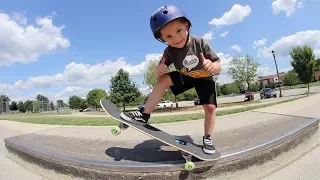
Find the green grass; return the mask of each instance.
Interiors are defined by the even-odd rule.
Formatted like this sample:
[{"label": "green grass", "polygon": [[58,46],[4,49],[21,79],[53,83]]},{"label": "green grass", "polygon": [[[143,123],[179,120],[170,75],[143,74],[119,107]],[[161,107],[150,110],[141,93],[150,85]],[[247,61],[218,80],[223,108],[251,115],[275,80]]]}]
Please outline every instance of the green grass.
[{"label": "green grass", "polygon": [[[196,105],[198,106],[181,107],[175,108],[176,107],[170,108],[164,108],[154,109],[153,113],[156,114],[154,113],[172,112],[181,112],[188,111],[201,110],[204,108],[200,105]],[[218,104],[218,107],[227,107],[243,105],[256,104],[258,104],[262,102],[259,100],[255,100],[253,101],[244,101],[238,102],[224,103]],[[105,115],[105,112],[95,111],[93,112],[82,112],[91,115]],[[126,111],[130,111],[132,110],[127,110],[126,108]],[[137,109],[138,108],[134,109],[137,110]]]},{"label": "green grass", "polygon": [[[292,89],[307,88],[308,87],[307,84],[299,84],[291,86],[291,90]],[[317,82],[312,82],[308,85],[311,87],[320,86],[320,81],[315,81]],[[285,89],[290,89],[290,86],[285,86]]]},{"label": "green grass", "polygon": [[[68,117],[56,115],[57,116],[48,116],[29,114],[11,114],[9,115],[0,115],[0,120],[7,120],[20,122],[40,124],[62,125],[83,126],[107,126],[118,125],[119,122],[109,117]],[[190,120],[196,120],[204,118],[204,113],[196,113],[192,114],[177,115],[167,116],[155,116],[151,118],[149,122],[152,124],[178,122]],[[291,99],[273,103],[267,104],[248,107],[228,110],[217,111],[217,116],[221,116],[225,115],[238,113],[257,109],[271,106],[288,102],[303,98],[302,96],[297,98]]]}]

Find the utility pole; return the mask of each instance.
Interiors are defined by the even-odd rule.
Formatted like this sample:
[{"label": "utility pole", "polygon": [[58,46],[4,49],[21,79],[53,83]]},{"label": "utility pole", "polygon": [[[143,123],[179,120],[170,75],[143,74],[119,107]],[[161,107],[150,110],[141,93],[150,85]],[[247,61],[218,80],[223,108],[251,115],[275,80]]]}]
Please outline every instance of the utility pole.
[{"label": "utility pole", "polygon": [[278,79],[278,81],[280,93],[279,97],[282,97],[281,87],[279,74],[277,64],[276,62],[275,53],[273,49],[272,52],[273,55],[276,68]]}]

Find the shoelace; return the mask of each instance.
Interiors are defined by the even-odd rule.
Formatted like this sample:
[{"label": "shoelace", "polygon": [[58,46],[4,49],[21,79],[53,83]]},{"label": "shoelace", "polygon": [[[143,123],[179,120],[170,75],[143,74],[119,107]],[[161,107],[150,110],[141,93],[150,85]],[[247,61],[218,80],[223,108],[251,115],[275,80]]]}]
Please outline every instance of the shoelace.
[{"label": "shoelace", "polygon": [[212,143],[211,139],[204,139],[205,144],[210,145],[212,145]]},{"label": "shoelace", "polygon": [[139,111],[133,111],[135,112],[130,112],[135,116],[139,116],[139,117],[143,116],[141,112]]}]

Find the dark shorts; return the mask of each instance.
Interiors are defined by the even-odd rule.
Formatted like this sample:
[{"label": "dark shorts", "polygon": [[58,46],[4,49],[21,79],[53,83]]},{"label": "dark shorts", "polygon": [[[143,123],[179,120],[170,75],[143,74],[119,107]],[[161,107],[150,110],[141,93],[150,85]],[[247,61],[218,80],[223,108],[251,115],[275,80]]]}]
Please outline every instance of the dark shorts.
[{"label": "dark shorts", "polygon": [[214,104],[217,108],[217,98],[216,87],[216,83],[212,77],[204,78],[194,78],[181,74],[177,71],[173,71],[168,73],[174,85],[170,87],[170,88],[174,95],[176,96],[194,87],[200,99],[200,103],[201,105],[206,104]]}]

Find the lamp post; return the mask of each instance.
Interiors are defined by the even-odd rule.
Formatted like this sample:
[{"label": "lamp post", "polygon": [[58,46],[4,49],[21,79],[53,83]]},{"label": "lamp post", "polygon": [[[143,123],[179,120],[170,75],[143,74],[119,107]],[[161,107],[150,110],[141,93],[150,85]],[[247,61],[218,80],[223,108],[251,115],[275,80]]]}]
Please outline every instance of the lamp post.
[{"label": "lamp post", "polygon": [[280,93],[279,97],[282,97],[281,87],[279,74],[277,65],[275,57],[275,53],[273,49],[272,52],[273,55],[276,68],[278,79],[278,81]]}]

